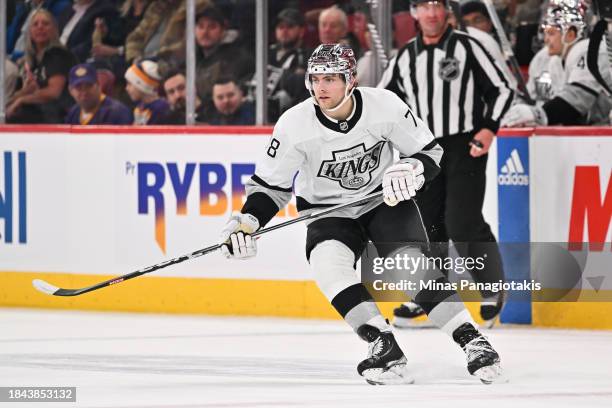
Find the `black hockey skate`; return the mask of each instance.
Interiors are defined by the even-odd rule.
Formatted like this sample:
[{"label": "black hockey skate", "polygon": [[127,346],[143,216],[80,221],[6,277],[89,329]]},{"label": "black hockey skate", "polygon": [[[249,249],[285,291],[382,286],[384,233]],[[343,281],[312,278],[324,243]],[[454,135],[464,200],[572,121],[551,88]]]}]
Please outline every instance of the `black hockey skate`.
[{"label": "black hockey skate", "polygon": [[361,338],[369,343],[368,357],[359,363],[357,369],[358,373],[365,378],[368,383],[374,385],[401,384],[413,383],[415,381],[407,374],[406,369],[407,360],[391,332],[382,332],[375,327],[368,325],[362,325],[356,332]]},{"label": "black hockey skate", "polygon": [[453,332],[453,338],[458,345],[463,349],[467,357],[467,367],[470,374],[476,376],[485,384],[489,384],[501,378],[502,372],[499,355],[493,348],[485,336],[484,336],[470,323],[464,323]]},{"label": "black hockey skate", "polygon": [[426,315],[425,311],[417,304],[413,302],[407,302],[394,309],[393,313],[394,313],[393,325],[398,328],[421,328],[434,327],[428,320],[416,319]]}]

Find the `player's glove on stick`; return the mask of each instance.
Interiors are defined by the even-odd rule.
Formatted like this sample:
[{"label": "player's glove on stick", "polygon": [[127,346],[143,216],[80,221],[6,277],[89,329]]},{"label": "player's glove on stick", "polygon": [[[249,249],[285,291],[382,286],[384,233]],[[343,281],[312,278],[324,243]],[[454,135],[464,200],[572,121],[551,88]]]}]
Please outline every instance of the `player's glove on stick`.
[{"label": "player's glove on stick", "polygon": [[408,200],[415,196],[417,191],[424,185],[425,179],[423,174],[424,170],[423,163],[419,160],[410,158],[404,160],[389,167],[385,172],[383,176],[383,194],[385,203],[390,206],[395,206],[401,201]]},{"label": "player's glove on stick", "polygon": [[546,126],[548,122],[546,113],[542,107],[535,106],[524,104],[516,104],[509,109],[502,120],[501,125],[505,127],[515,127],[538,126]]},{"label": "player's glove on stick", "polygon": [[247,259],[255,256],[257,252],[256,240],[250,235],[259,229],[260,226],[257,218],[249,214],[234,212],[223,229],[220,236],[221,250],[224,256],[229,259]]}]

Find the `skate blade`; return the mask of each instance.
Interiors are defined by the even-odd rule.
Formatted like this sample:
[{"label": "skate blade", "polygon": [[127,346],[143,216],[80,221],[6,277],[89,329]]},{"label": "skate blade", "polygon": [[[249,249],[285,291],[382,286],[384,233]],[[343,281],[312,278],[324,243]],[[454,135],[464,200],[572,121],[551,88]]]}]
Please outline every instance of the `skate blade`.
[{"label": "skate blade", "polygon": [[427,319],[398,317],[396,316],[393,320],[392,325],[397,328],[402,329],[415,329],[432,328],[435,326]]},{"label": "skate blade", "polygon": [[410,384],[414,383],[414,379],[409,374],[406,367],[406,364],[396,364],[388,369],[376,368],[365,370],[362,374],[366,381],[367,382],[372,385],[389,385]]},{"label": "skate blade", "polygon": [[503,376],[503,371],[499,363],[496,363],[492,365],[480,368],[473,373],[473,375],[479,378],[481,382],[485,384],[500,383],[504,383],[509,382],[507,378]]}]

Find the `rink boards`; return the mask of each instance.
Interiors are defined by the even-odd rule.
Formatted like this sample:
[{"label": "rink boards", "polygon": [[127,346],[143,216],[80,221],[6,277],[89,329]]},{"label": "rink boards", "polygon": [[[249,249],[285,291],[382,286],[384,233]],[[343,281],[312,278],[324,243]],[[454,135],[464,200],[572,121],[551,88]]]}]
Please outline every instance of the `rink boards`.
[{"label": "rink boards", "polygon": [[[90,128],[30,126],[2,128],[0,148],[0,305],[154,312],[336,318],[336,314],[312,282],[304,254],[305,227],[299,224],[270,234],[259,240],[259,256],[247,262],[229,262],[218,254],[207,255],[109,288],[75,298],[48,297],[33,290],[30,283],[33,278],[41,278],[63,287],[82,287],[214,244],[230,212],[240,209],[244,199],[244,183],[254,171],[254,164],[267,146],[271,128]],[[608,128],[544,128],[503,131],[490,155],[484,213],[495,234],[504,242],[610,242],[612,131]],[[547,326],[612,328],[612,304],[597,302],[551,303],[510,302],[501,319],[505,322]],[[525,261],[502,253],[508,274],[514,279],[529,277]],[[598,291],[612,290],[612,277],[584,276],[583,292],[590,290],[594,278]],[[292,203],[271,222],[281,222],[297,214]],[[593,245],[592,253],[610,251],[609,245]],[[387,315],[396,304],[381,304]]]}]

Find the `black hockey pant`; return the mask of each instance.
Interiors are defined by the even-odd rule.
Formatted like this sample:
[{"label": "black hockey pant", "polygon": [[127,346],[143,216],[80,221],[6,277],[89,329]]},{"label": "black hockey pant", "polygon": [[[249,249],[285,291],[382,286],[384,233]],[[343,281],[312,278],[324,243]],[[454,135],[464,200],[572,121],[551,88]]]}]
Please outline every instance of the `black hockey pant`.
[{"label": "black hockey pant", "polygon": [[[441,163],[441,173],[420,192],[416,198],[431,243],[446,243],[450,238],[456,246],[459,255],[463,257],[484,258],[484,268],[478,272],[474,268],[471,272],[474,280],[481,283],[496,282],[505,278],[498,246],[489,226],[485,221],[482,212],[485,191],[487,155],[474,158],[469,154],[470,148],[468,144],[474,134],[469,133],[444,137],[437,140],[445,151]],[[490,296],[494,293],[482,293],[483,296]],[[448,256],[441,252],[438,256]]]}]

